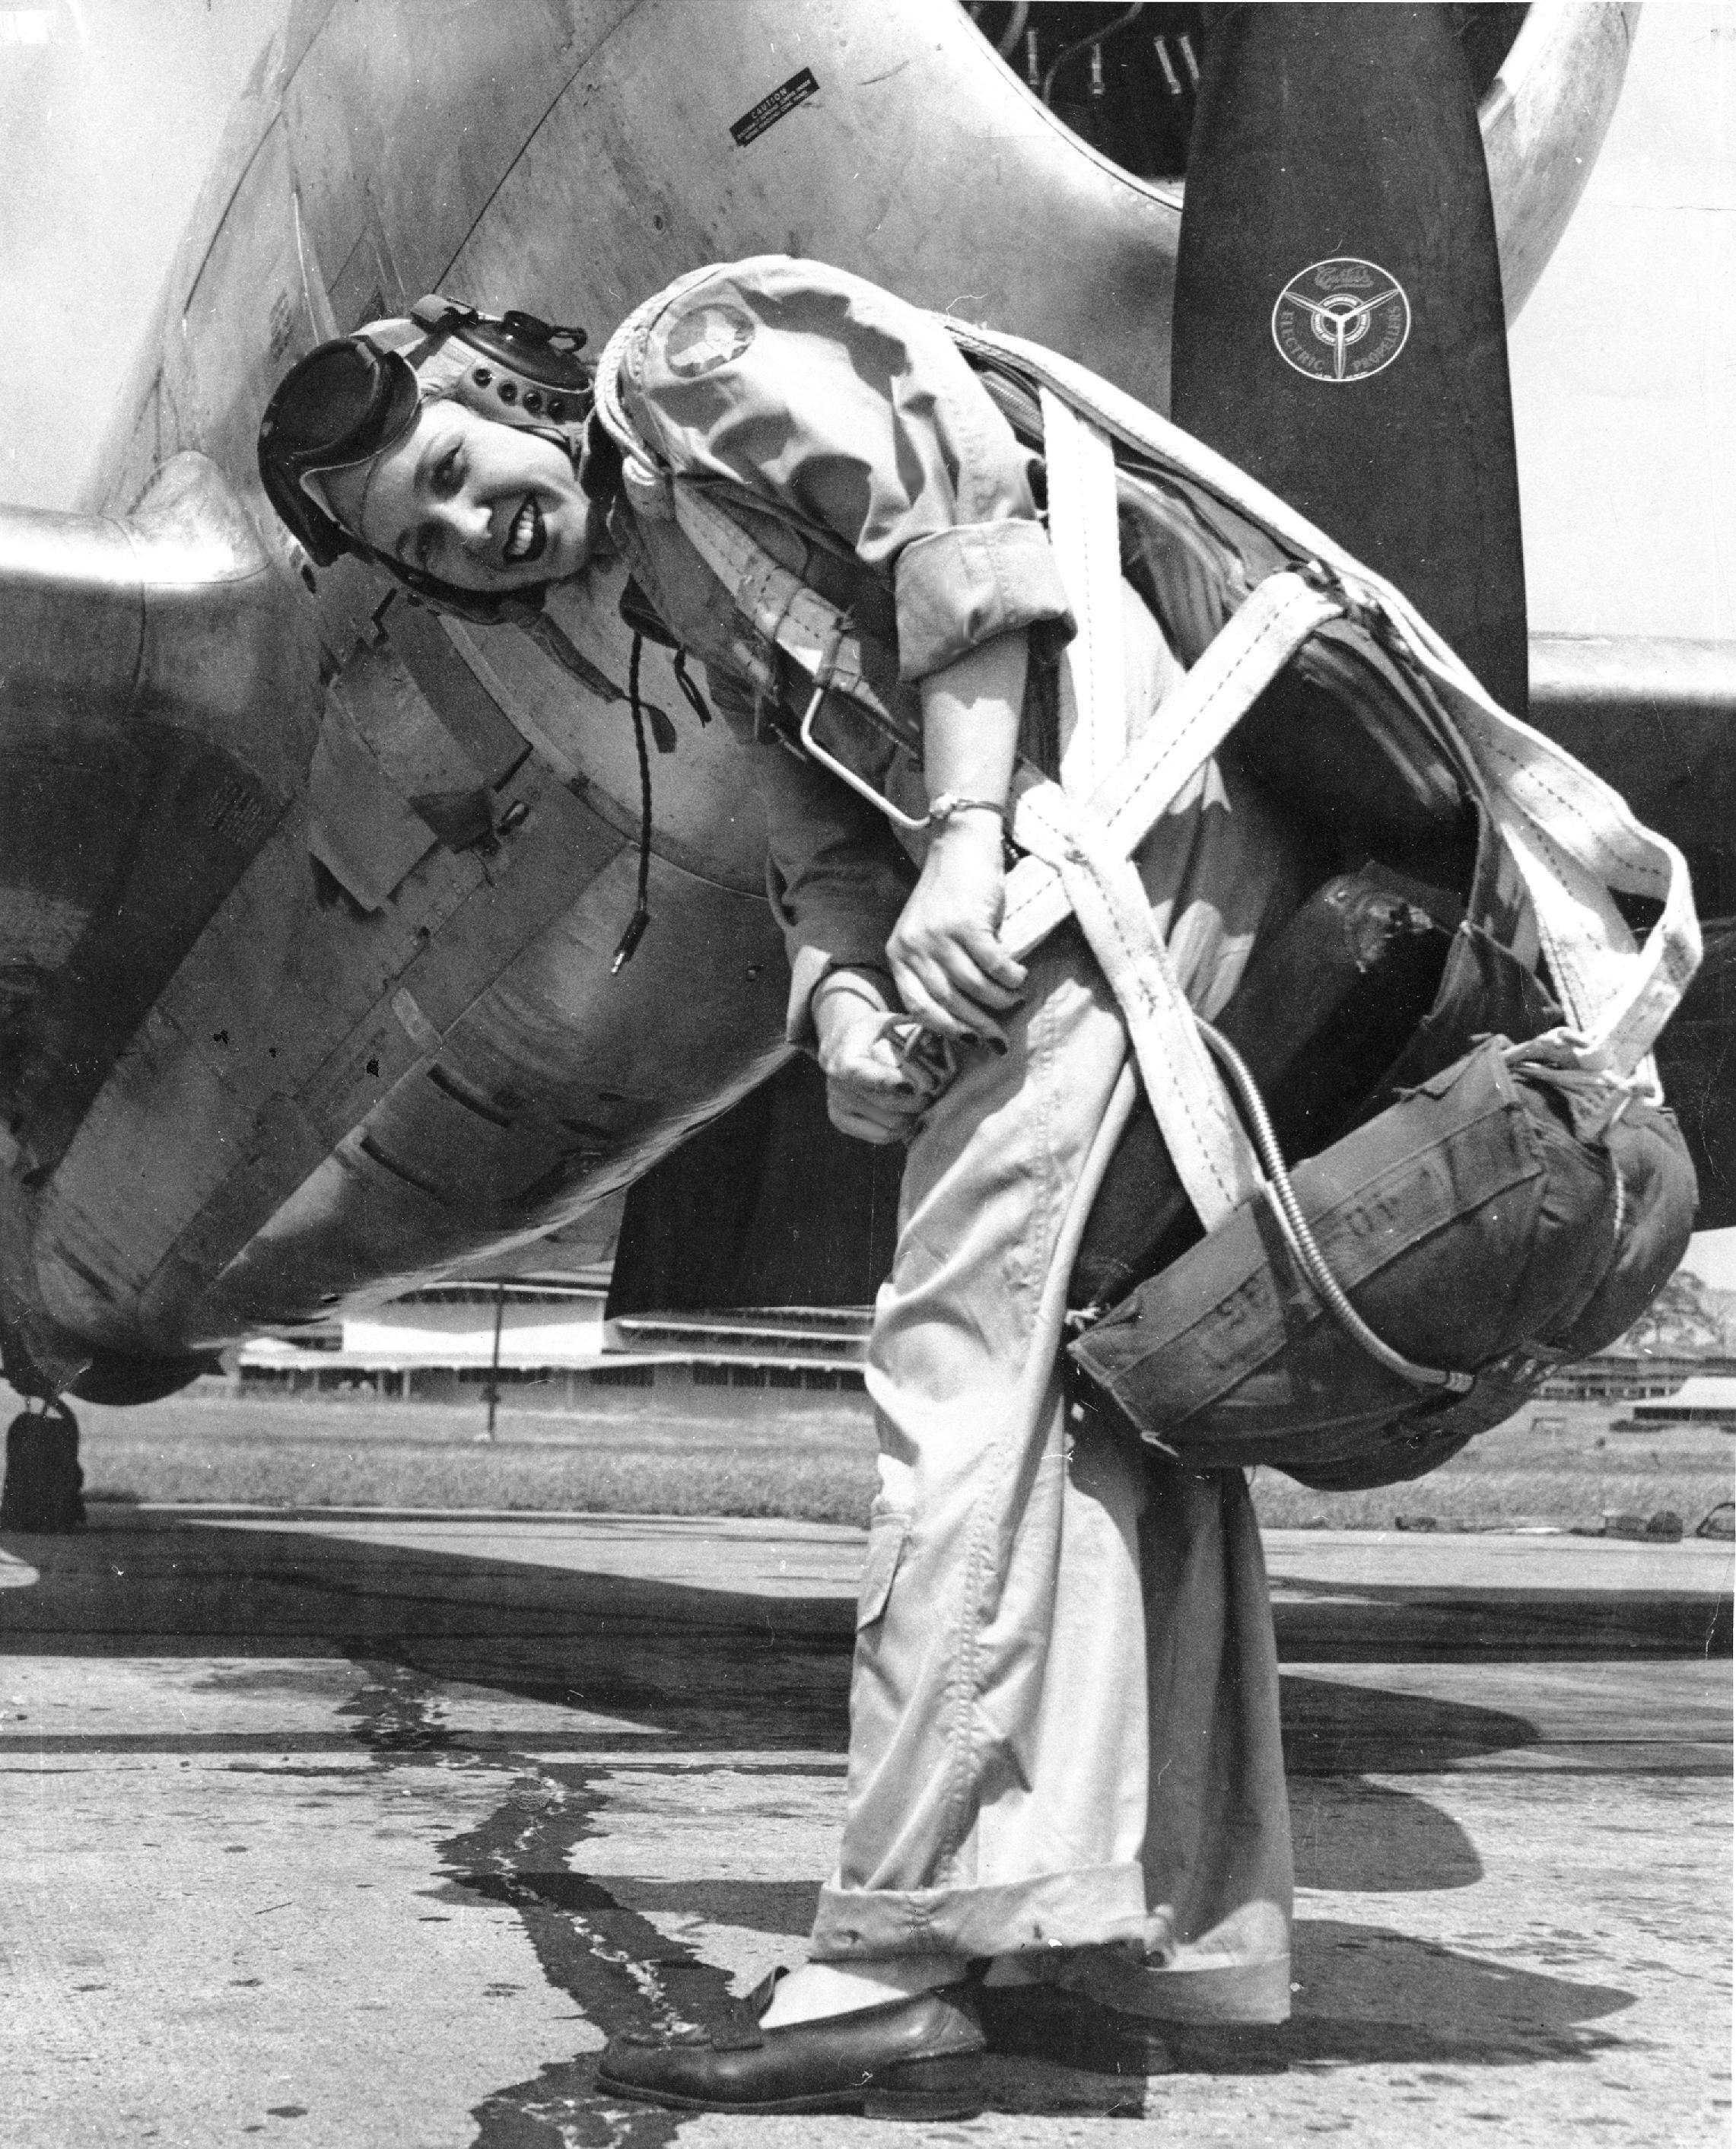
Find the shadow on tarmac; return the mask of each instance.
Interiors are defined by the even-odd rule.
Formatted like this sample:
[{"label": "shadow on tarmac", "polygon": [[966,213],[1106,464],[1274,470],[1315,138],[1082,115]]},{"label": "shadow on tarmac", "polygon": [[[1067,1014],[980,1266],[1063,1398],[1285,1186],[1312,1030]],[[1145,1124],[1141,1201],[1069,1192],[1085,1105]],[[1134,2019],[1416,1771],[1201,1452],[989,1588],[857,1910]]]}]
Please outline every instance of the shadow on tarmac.
[{"label": "shadow on tarmac", "polygon": [[[692,1748],[843,1748],[854,1606],[845,1596],[774,1597],[296,1530],[235,1527],[162,1514],[68,1536],[8,1540],[38,1572],[37,1585],[7,1593],[7,1648],[47,1654],[347,1656],[395,1661],[427,1676],[484,1685],[522,1698],[626,1718]],[[1322,1663],[1560,1658],[1562,1631],[1576,1620],[1588,1638],[1575,1657],[1703,1654],[1710,1600],[1639,1595],[1525,1602],[1525,1593],[1358,1589],[1295,1602],[1287,1583],[1275,1605],[1281,1658]],[[1427,1771],[1534,1742],[1535,1727],[1511,1711],[1291,1675],[1285,1678],[1286,1760],[1293,1776]],[[1477,1622],[1496,1594],[1501,1633],[1486,1651],[1475,1647]],[[1459,1646],[1451,1651],[1425,1646],[1425,1633],[1451,1623]]]},{"label": "shadow on tarmac", "polygon": [[1431,1585],[1316,1583],[1285,1578],[1274,1586],[1274,1611],[1281,1657],[1312,1662],[1603,1662],[1688,1656],[1728,1658],[1733,1651],[1732,1599],[1688,1592],[1600,1592],[1483,1586],[1469,1591]]},{"label": "shadow on tarmac", "polygon": [[[165,1516],[68,1538],[12,1540],[40,1581],[8,1593],[6,1648],[28,1655],[261,1657],[264,1683],[286,1676],[282,1659],[346,1658],[365,1672],[365,1686],[339,1711],[375,1767],[386,1771],[449,1754],[499,1770],[504,1795],[483,1822],[442,1844],[435,1900],[452,1910],[506,1905],[519,1917],[547,1980],[601,2034],[716,2018],[727,1996],[727,1975],[662,1930],[671,1911],[788,1940],[798,1955],[815,1896],[808,1880],[591,1879],[583,1849],[611,1791],[608,1763],[538,1733],[534,1751],[443,1721],[442,1692],[452,1682],[625,1719],[648,1736],[645,1757],[791,1754],[782,1774],[843,1750],[853,1606],[843,1598],[773,1598],[274,1529],[229,1529]],[[1261,2034],[1262,2061],[1320,2069],[1383,2061],[1446,2068],[1514,2067],[1598,2055],[1614,2041],[1595,2026],[1632,2003],[1628,1992],[1437,1947],[1384,1927],[1304,1918],[1296,1926],[1298,2014],[1287,2026]],[[1514,1712],[1291,1674],[1282,1683],[1287,1749],[1299,1779],[1424,1772],[1535,1742],[1537,1728]],[[1464,1831],[1427,1799],[1370,1783],[1335,1827],[1298,1832],[1299,1878],[1312,1888],[1370,1890],[1464,1887],[1482,1870]],[[561,2143],[651,2148],[677,2138],[680,2116],[601,2101],[589,2053],[496,2091],[476,2107],[476,2149],[541,2149]],[[1280,1603],[1281,1647],[1379,1663],[1401,1659],[1419,1640],[1415,1604],[1400,1592],[1338,1593],[1330,1603],[1305,1601],[1302,1636]],[[1148,2107],[1145,2086],[996,2063],[992,2101],[1001,2111],[1135,2115]],[[1662,1653],[1663,1633],[1648,1598],[1627,1598],[1619,1608],[1643,1652]],[[245,1690],[250,1674],[230,1661],[210,1675]],[[1510,1645],[1522,1606],[1500,1613]],[[1547,1630],[1560,1637],[1564,1608],[1550,1604]],[[1429,1620],[1448,1609],[1437,1590]]]},{"label": "shadow on tarmac", "polygon": [[[293,1529],[269,1527],[98,1505],[90,1531],[59,1537],[8,1536],[2,1543],[39,1571],[38,1586],[8,1592],[10,1630],[100,1647],[103,1638],[226,1636],[280,1644],[349,1633],[361,1636],[410,1632],[449,1640],[569,1636],[577,1628],[680,1628],[690,1634],[754,1634],[769,1646],[848,1650],[854,1610],[848,1595],[779,1596],[584,1571],[574,1564],[501,1559],[445,1547],[399,1545],[340,1532],[345,1517],[326,1535],[309,1512]],[[1615,1590],[1311,1580],[1281,1574],[1273,1588],[1280,1658],[1311,1663],[1605,1662],[1624,1658],[1725,1657],[1731,1653],[1731,1598],[1692,1590]]]}]

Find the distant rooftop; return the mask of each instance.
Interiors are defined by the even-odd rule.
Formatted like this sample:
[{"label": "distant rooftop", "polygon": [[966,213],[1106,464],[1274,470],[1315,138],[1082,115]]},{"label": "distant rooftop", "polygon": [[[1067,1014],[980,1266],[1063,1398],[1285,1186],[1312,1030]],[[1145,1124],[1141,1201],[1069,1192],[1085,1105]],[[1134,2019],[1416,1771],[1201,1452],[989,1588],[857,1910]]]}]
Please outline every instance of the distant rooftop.
[{"label": "distant rooftop", "polygon": [[1641,1423],[1702,1423],[1726,1426],[1736,1431],[1736,1376],[1717,1375],[1690,1377],[1668,1398],[1636,1402],[1633,1412],[1634,1422]]}]

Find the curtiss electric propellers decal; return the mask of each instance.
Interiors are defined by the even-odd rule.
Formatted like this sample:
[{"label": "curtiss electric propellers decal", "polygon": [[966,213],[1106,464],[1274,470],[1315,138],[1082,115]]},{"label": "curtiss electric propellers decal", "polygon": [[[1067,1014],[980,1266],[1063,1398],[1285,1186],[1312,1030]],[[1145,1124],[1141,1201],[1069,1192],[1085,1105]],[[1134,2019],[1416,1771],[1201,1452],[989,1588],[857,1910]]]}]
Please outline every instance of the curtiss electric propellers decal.
[{"label": "curtiss electric propellers decal", "polygon": [[1396,278],[1376,264],[1356,257],[1334,257],[1311,264],[1286,282],[1274,307],[1271,330],[1280,354],[1296,371],[1312,379],[1338,384],[1368,378],[1391,364],[1401,352],[1411,332],[1411,310],[1406,295]]}]

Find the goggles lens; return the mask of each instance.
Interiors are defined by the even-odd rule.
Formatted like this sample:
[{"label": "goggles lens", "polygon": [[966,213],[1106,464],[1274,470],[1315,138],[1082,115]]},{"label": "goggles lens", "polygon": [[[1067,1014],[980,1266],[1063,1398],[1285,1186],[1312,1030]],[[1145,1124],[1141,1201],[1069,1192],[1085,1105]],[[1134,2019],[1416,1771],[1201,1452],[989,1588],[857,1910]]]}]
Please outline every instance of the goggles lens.
[{"label": "goggles lens", "polygon": [[261,445],[287,474],[294,476],[350,466],[370,458],[398,438],[415,420],[419,401],[415,375],[401,355],[381,350],[365,338],[351,338],[321,345],[291,370],[271,400],[262,426]]},{"label": "goggles lens", "polygon": [[319,566],[327,566],[354,546],[352,540],[302,486],[304,476],[362,464],[403,436],[415,423],[420,403],[415,374],[406,360],[360,335],[321,345],[294,367],[277,389],[261,421],[257,455],[262,482],[276,512]]}]

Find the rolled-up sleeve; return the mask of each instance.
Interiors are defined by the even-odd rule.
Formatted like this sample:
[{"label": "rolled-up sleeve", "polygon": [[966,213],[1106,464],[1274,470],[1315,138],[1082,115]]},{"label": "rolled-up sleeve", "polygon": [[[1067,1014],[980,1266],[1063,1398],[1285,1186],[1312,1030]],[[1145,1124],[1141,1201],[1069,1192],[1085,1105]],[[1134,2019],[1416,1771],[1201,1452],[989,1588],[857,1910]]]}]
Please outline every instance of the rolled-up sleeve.
[{"label": "rolled-up sleeve", "polygon": [[896,588],[901,674],[917,682],[1014,627],[1072,623],[1046,534],[1038,522],[1009,520],[954,527],[912,541],[898,560]]},{"label": "rolled-up sleeve", "polygon": [[680,472],[748,490],[840,541],[893,583],[902,677],[916,682],[998,636],[1043,624],[1063,638],[1073,626],[1058,571],[1034,506],[1027,454],[938,320],[870,284],[822,264],[771,255],[720,269],[683,288],[652,325],[628,385],[635,416],[658,450]]}]

